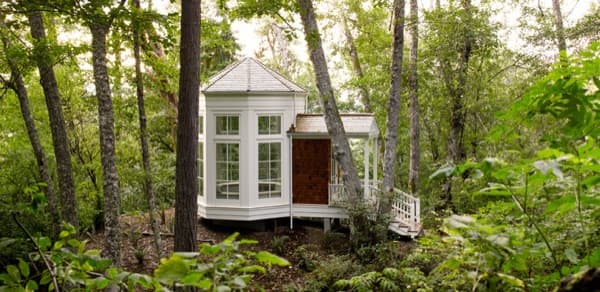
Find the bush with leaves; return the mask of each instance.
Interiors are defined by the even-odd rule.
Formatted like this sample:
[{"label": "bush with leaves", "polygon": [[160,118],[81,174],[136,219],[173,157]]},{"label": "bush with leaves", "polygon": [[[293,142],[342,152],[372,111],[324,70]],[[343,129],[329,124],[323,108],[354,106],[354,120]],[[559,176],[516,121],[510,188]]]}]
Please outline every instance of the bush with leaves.
[{"label": "bush with leaves", "polygon": [[0,291],[34,291],[42,288],[56,291],[79,288],[86,291],[97,291],[113,285],[131,292],[139,287],[147,290],[166,291],[175,287],[195,287],[207,290],[224,291],[245,289],[252,286],[251,280],[254,274],[265,273],[272,265],[285,266],[290,264],[284,259],[265,251],[241,251],[240,246],[257,243],[254,241],[236,240],[237,232],[217,245],[203,244],[198,253],[176,253],[167,259],[162,259],[153,276],[128,272],[112,266],[111,260],[103,258],[98,250],[86,250],[86,241],[80,241],[74,238],[75,228],[69,225],[60,233],[59,240],[54,243],[47,237],[32,238],[37,251],[29,256],[29,262],[21,259],[14,265],[8,265],[4,273],[0,273]]}]

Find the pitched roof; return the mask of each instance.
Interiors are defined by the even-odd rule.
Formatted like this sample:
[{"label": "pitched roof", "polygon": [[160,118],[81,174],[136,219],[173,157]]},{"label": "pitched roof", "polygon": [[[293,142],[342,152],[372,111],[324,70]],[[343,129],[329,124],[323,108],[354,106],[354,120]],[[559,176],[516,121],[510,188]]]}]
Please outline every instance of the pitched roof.
[{"label": "pitched roof", "polygon": [[203,87],[202,92],[207,93],[255,92],[299,92],[303,93],[307,91],[296,84],[253,58],[245,58],[230,65],[218,73],[211,77],[207,85]]},{"label": "pitched roof", "polygon": [[[347,136],[354,137],[376,137],[380,134],[373,114],[368,114],[352,113],[350,114],[340,114],[341,119]],[[290,134],[297,136],[329,136],[323,114],[297,114],[295,128]]]}]

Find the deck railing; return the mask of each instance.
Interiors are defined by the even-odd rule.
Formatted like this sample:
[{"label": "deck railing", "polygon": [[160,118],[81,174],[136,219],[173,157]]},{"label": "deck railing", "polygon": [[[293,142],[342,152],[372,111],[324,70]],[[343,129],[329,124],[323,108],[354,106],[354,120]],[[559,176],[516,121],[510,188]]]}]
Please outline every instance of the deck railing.
[{"label": "deck railing", "polygon": [[[420,199],[401,190],[394,187],[394,198],[392,204],[391,217],[392,221],[398,222],[409,227],[409,230],[417,230],[420,225]],[[346,199],[346,196],[343,184],[329,184],[329,206],[340,207]],[[365,197],[364,198],[367,203],[368,204],[376,208],[380,198],[384,193],[380,180],[372,183],[364,193]]]}]

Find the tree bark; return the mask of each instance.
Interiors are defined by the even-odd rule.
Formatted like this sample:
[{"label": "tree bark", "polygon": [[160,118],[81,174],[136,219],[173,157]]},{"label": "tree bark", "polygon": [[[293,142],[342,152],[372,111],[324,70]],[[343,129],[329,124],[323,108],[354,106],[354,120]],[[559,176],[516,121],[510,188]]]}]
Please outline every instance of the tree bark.
[{"label": "tree bark", "polygon": [[[452,98],[452,102],[450,116],[450,131],[448,139],[447,150],[448,160],[455,164],[462,162],[465,158],[465,154],[463,142],[464,122],[465,117],[464,98],[466,87],[466,81],[471,53],[471,38],[468,27],[464,33],[463,46],[460,53],[460,60],[457,75],[457,84],[454,90],[450,91]],[[452,181],[449,177],[443,187],[443,208],[452,207]],[[465,12],[465,21],[470,22],[471,18],[471,4],[470,0],[463,0],[462,5]]]},{"label": "tree bark", "polygon": [[[359,81],[362,82],[364,78],[364,75],[361,64],[358,54],[358,51],[355,45],[354,39],[350,30],[347,19],[344,16],[343,22],[344,28],[344,32],[346,37],[349,53],[349,54],[354,72]],[[360,99],[363,104],[365,112],[372,112],[370,101],[370,96],[369,92],[368,87],[363,84],[358,86],[360,91]]]},{"label": "tree bark", "polygon": [[385,146],[383,160],[383,184],[384,194],[379,205],[378,216],[385,216],[390,213],[393,196],[393,192],[395,176],[397,139],[399,118],[401,91],[404,36],[404,20],[405,14],[404,10],[405,4],[404,0],[395,0],[393,9],[394,21],[393,25],[394,29],[393,46],[391,73],[391,83],[390,92],[387,115]]},{"label": "tree bark", "polygon": [[[38,133],[31,110],[28,97],[28,93],[24,82],[17,65],[13,59],[5,58],[11,71],[11,81],[7,85],[14,91],[18,98],[20,106],[21,113],[25,122],[26,127],[29,139],[33,149],[41,179],[47,185],[42,188],[47,198],[47,210],[50,215],[51,222],[51,233],[53,237],[58,235],[60,228],[60,215],[58,209],[57,199],[46,155],[40,141]],[[5,51],[11,48],[11,42],[2,32],[1,37]],[[5,27],[3,20],[0,26]]]},{"label": "tree bark", "polygon": [[120,266],[121,260],[121,255],[120,253],[121,243],[119,217],[120,213],[120,194],[115,152],[114,120],[110,85],[107,67],[106,50],[106,39],[110,25],[99,22],[91,23],[89,27],[92,34],[92,50],[93,72],[98,103],[99,124],[101,159],[103,174],[104,209],[105,229],[105,255],[112,260],[114,265]]},{"label": "tree bark", "polygon": [[72,170],[72,165],[68,139],[61,104],[61,100],[55,75],[52,65],[43,20],[41,12],[35,11],[28,15],[31,32],[32,37],[35,39],[34,46],[36,62],[39,70],[41,84],[43,89],[48,110],[51,129],[53,145],[56,158],[58,179],[61,196],[62,213],[65,221],[78,228],[79,224],[78,217],[77,201]]},{"label": "tree bark", "polygon": [[409,65],[409,96],[410,102],[409,106],[410,124],[410,148],[409,171],[409,186],[410,192],[414,195],[418,195],[420,159],[420,146],[419,115],[418,92],[418,74],[417,70],[418,52],[418,5],[417,0],[410,0],[410,17],[411,21],[410,34],[411,41]]},{"label": "tree bark", "polygon": [[196,251],[196,246],[197,201],[198,191],[198,165],[197,161],[198,147],[198,128],[200,72],[200,40],[201,0],[183,0],[182,5],[180,52],[180,70],[178,116],[176,160],[176,179],[175,226],[174,251]]},{"label": "tree bark", "polygon": [[552,0],[553,11],[554,17],[554,21],[556,32],[556,38],[559,57],[561,52],[567,52],[567,48],[563,25],[563,20],[561,11],[560,0]]},{"label": "tree bark", "polygon": [[353,209],[350,215],[352,241],[354,246],[360,245],[361,241],[367,241],[371,239],[365,237],[368,231],[367,228],[368,222],[367,213],[364,207],[360,180],[353,162],[351,150],[345,132],[335,101],[334,95],[323,49],[322,42],[315,16],[313,5],[311,0],[298,0],[300,14],[304,29],[306,42],[309,50],[310,58],[314,68],[321,106],[324,111],[324,116],[328,132],[331,138],[333,149],[333,156],[341,166],[342,178],[348,199],[348,203]]},{"label": "tree bark", "polygon": [[[142,153],[142,159],[144,171],[144,178],[149,217],[154,236],[154,242],[156,253],[159,258],[161,257],[161,250],[160,229],[157,221],[155,217],[155,197],[154,193],[148,141],[147,134],[147,122],[144,99],[144,88],[143,75],[141,69],[141,58],[140,54],[141,48],[140,42],[141,38],[140,25],[139,19],[134,19],[133,31],[134,37],[135,78],[136,82],[136,90],[138,107],[140,130],[140,141]],[[133,3],[136,10],[140,10],[140,0],[134,0]]]}]

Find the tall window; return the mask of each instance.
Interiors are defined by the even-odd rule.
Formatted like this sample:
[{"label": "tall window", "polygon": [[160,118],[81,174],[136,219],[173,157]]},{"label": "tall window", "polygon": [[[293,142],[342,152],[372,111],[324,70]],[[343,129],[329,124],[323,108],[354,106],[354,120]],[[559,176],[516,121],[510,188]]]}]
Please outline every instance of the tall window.
[{"label": "tall window", "polygon": [[219,135],[238,135],[239,133],[239,116],[228,115],[224,115],[222,116],[217,116],[216,119],[216,134]]},{"label": "tall window", "polygon": [[270,142],[268,143],[259,143],[258,146],[259,154],[258,165],[259,169],[258,180],[258,190],[259,198],[270,198],[281,197],[281,142]]},{"label": "tall window", "polygon": [[203,142],[199,142],[198,147],[198,194],[199,196],[203,196],[204,192],[203,191],[204,182],[203,167],[204,163],[203,150]]},{"label": "tall window", "polygon": [[259,116],[258,119],[258,131],[259,135],[276,135],[281,134],[281,116],[276,116],[272,115],[274,116]]},{"label": "tall window", "polygon": [[228,199],[235,200],[239,199],[239,143],[216,143],[216,195],[217,199]]}]

